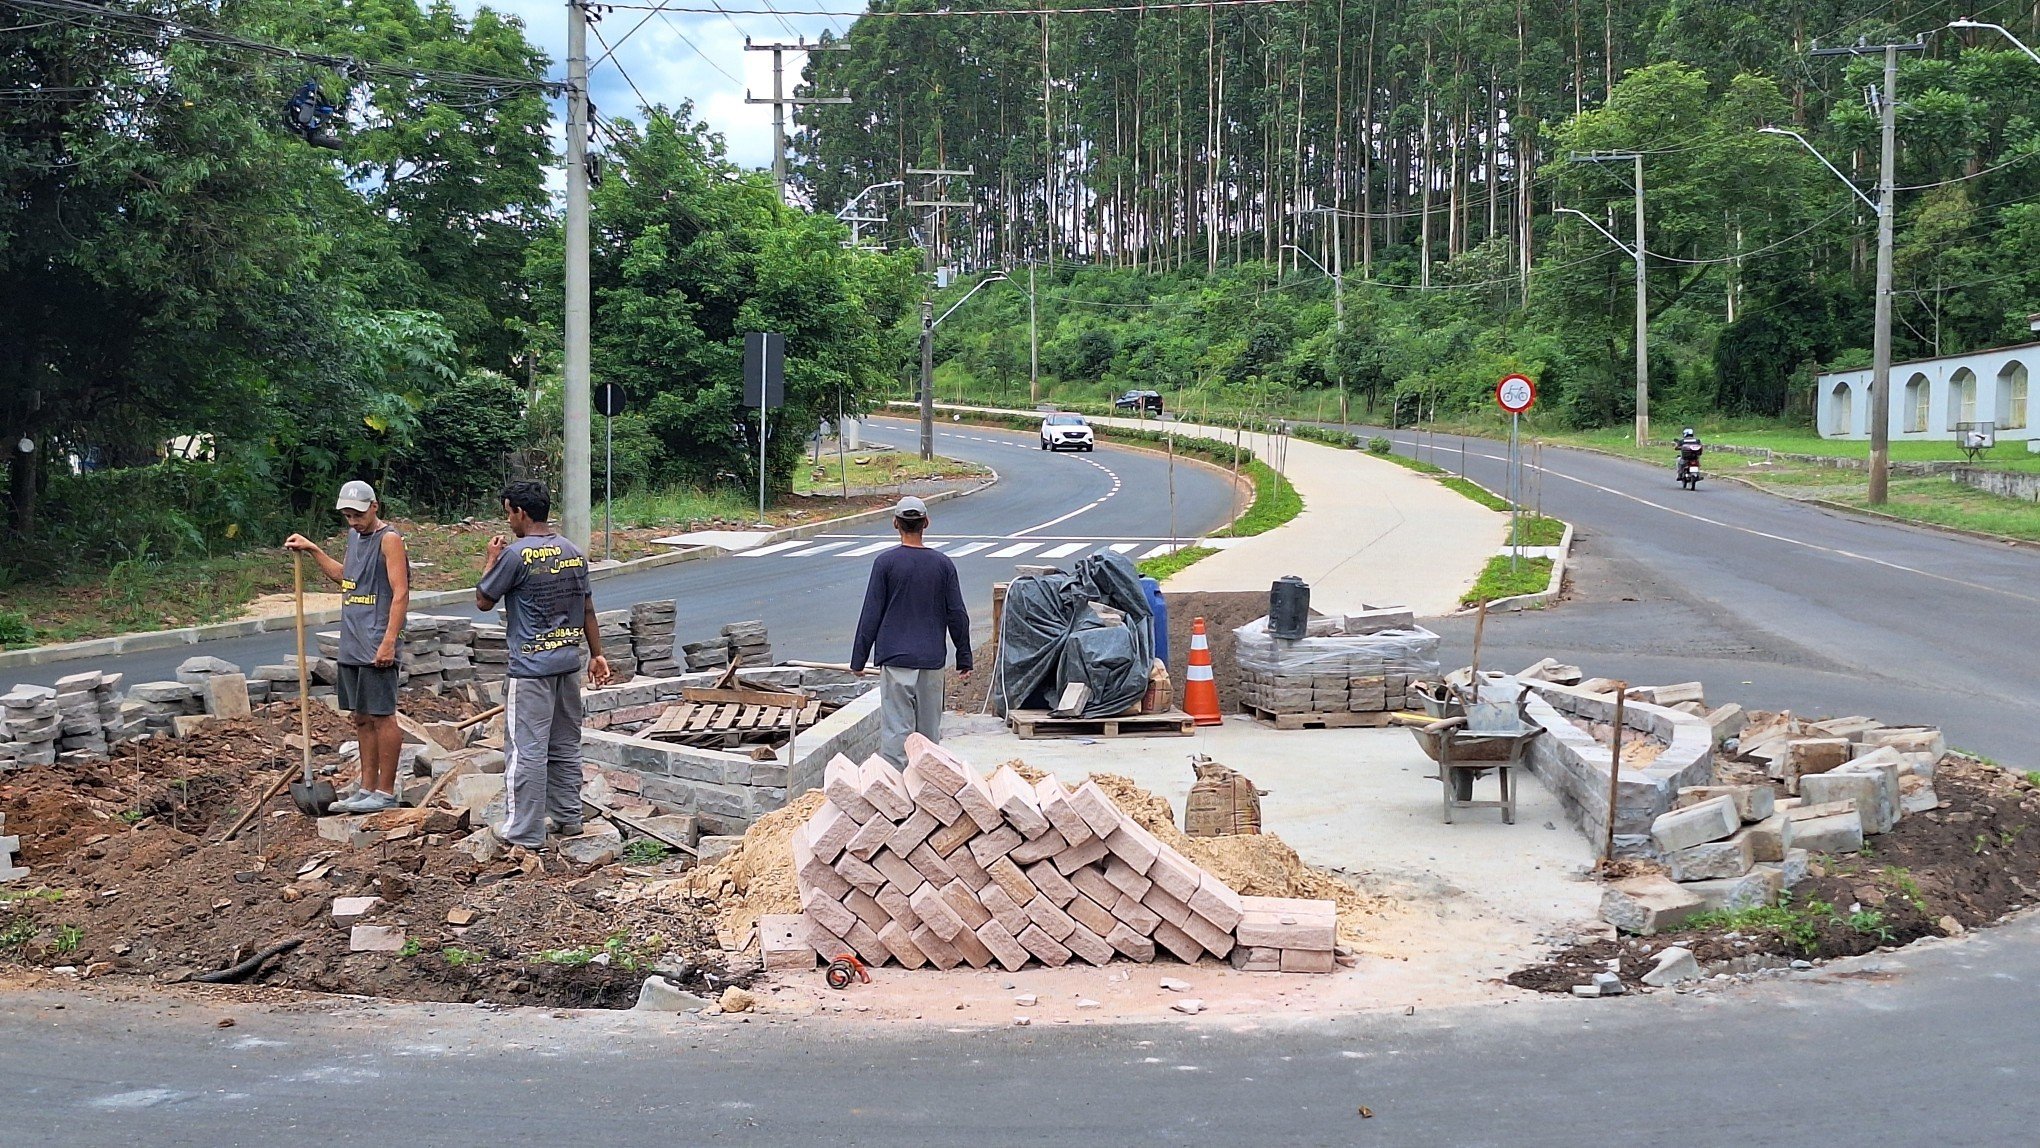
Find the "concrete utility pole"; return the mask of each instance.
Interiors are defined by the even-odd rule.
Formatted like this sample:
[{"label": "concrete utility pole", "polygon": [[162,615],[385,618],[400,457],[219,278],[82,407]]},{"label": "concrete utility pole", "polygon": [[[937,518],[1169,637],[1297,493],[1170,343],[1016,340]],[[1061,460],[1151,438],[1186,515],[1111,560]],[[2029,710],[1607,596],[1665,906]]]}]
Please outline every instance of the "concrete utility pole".
[{"label": "concrete utility pole", "polygon": [[584,551],[589,547],[592,527],[591,496],[591,398],[589,250],[590,192],[587,152],[589,92],[586,39],[587,15],[584,0],[568,0],[566,179],[563,392],[563,468],[561,498],[561,527],[567,538]]},{"label": "concrete utility pole", "polygon": [[1030,406],[1039,405],[1038,333],[1038,319],[1036,289],[1036,272],[1034,264],[1030,261],[1028,270],[1029,322],[1030,346]]},{"label": "concrete utility pole", "polygon": [[[974,166],[966,169],[907,169],[905,175],[930,177],[929,190],[924,198],[906,201],[906,207],[928,207],[930,221],[924,252],[924,270],[932,276],[936,272],[941,247],[941,212],[946,208],[969,208],[973,203],[943,199],[940,189],[942,182],[950,178],[974,175]],[[935,321],[932,314],[932,295],[924,291],[921,355],[920,401],[921,411],[920,452],[922,460],[933,459],[932,335]],[[932,282],[927,290],[932,293]]]},{"label": "concrete utility pole", "polygon": [[919,446],[920,458],[925,461],[933,459],[934,419],[934,401],[932,379],[932,342],[934,323],[932,298],[925,296],[921,304],[922,322],[919,347],[920,359],[919,394],[920,409]]},{"label": "concrete utility pole", "polygon": [[842,43],[809,43],[802,39],[794,43],[754,44],[747,35],[745,42],[745,51],[770,51],[772,55],[773,79],[773,96],[769,99],[753,98],[747,89],[745,99],[746,104],[771,104],[773,108],[773,174],[780,202],[786,203],[786,156],[788,144],[784,126],[785,106],[812,104],[848,104],[853,101],[847,97],[826,97],[792,98],[783,95],[783,52],[850,51],[850,45]]},{"label": "concrete utility pole", "polygon": [[1635,372],[1636,386],[1635,409],[1635,441],[1638,446],[1646,445],[1649,435],[1647,270],[1646,261],[1642,155],[1638,153],[1603,153],[1569,157],[1575,162],[1601,162],[1632,161],[1635,232],[1633,248],[1609,237],[1617,246],[1630,254],[1635,264]]},{"label": "concrete utility pole", "polygon": [[1898,52],[1923,52],[1925,45],[1919,42],[1870,45],[1859,42],[1856,46],[1813,50],[1813,57],[1883,55],[1882,87],[1878,97],[1881,125],[1881,148],[1877,210],[1878,226],[1871,393],[1871,453],[1867,500],[1874,506],[1888,502],[1889,442],[1891,411],[1891,390],[1890,386],[1895,198],[1895,125]]}]

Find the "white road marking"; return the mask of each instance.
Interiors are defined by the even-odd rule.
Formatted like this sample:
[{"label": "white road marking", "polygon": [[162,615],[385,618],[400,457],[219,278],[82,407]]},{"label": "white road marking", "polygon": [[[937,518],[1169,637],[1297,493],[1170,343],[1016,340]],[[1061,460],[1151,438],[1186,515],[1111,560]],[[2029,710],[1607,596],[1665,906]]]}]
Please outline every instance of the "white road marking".
[{"label": "white road marking", "polygon": [[843,552],[842,557],[856,557],[872,554],[896,545],[895,541],[889,539],[869,544],[852,550]]},{"label": "white road marking", "polygon": [[852,544],[848,542],[833,542],[794,552],[787,556],[792,557],[805,557],[823,554]]},{"label": "white road marking", "polygon": [[997,558],[1009,558],[1019,556],[1037,548],[1041,543],[1024,543],[1006,547],[993,553],[988,557]]},{"label": "white road marking", "polygon": [[[1757,537],[1886,568],[1891,570],[2040,605],[2040,598],[1948,576],[1859,553],[1821,545],[1727,522],[1686,511],[1551,469],[1525,464],[1525,469],[1534,470],[1680,517]],[[1475,457],[1504,462],[1506,457],[1478,453]]]},{"label": "white road marking", "polygon": [[1172,553],[1180,547],[1174,544],[1161,544],[1139,556],[1138,560],[1143,561]]},{"label": "white road marking", "polygon": [[951,557],[959,557],[966,556],[991,547],[995,544],[991,542],[974,542],[959,547],[952,551],[948,551]]},{"label": "white road marking", "polygon": [[1107,547],[1110,551],[1123,554],[1128,553],[1138,547],[1138,543],[1117,543]]},{"label": "white road marking", "polygon": [[807,539],[798,539],[739,552],[735,557],[750,558],[755,558],[769,555],[808,545],[811,540]]},{"label": "white road marking", "polygon": [[1045,558],[1062,558],[1088,548],[1089,543],[1068,543],[1051,548],[1042,552],[1038,557]]}]

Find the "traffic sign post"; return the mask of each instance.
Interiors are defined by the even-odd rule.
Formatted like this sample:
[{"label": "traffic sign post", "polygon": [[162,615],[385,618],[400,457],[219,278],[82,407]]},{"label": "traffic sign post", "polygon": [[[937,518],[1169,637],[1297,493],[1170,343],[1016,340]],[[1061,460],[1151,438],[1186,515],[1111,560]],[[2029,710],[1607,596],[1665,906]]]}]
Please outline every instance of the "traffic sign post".
[{"label": "traffic sign post", "polygon": [[759,497],[758,526],[768,526],[765,513],[767,459],[766,448],[768,436],[767,411],[784,405],[784,334],[750,332],[745,334],[745,350],[743,366],[744,404],[758,408],[759,432],[757,447],[757,463],[759,470]]},{"label": "traffic sign post", "polygon": [[613,419],[627,407],[627,394],[621,386],[612,382],[604,382],[593,396],[594,408],[605,417],[605,453],[604,562],[611,560],[613,537]]},{"label": "traffic sign post", "polygon": [[1508,491],[1511,510],[1511,572],[1515,573],[1518,567],[1521,549],[1520,528],[1521,456],[1519,437],[1520,416],[1535,404],[1537,393],[1534,381],[1524,374],[1512,373],[1501,378],[1496,384],[1495,395],[1498,406],[1512,416],[1508,453]]}]

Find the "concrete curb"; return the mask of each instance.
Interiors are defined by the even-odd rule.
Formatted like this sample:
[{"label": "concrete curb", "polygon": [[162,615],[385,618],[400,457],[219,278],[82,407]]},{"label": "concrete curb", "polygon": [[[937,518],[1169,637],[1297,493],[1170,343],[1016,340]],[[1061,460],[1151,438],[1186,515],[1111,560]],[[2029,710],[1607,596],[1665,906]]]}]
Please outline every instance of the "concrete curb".
[{"label": "concrete curb", "polygon": [[[295,615],[279,615],[266,618],[247,619],[161,631],[146,631],[83,641],[0,652],[0,671],[92,658],[99,658],[197,645],[205,642],[294,629]],[[701,559],[726,556],[732,551],[720,546],[699,546],[604,566],[591,566],[589,580],[598,581]],[[761,545],[807,538],[836,527],[859,525],[889,516],[891,510],[883,508],[782,529],[769,534]],[[475,591],[471,588],[420,592],[410,597],[413,610],[472,603]],[[989,481],[971,488],[933,492],[923,500],[932,503],[977,493],[999,482],[996,470]],[[307,611],[306,625],[325,625],[338,621],[339,609]]]},{"label": "concrete curb", "polygon": [[[1544,608],[1560,595],[1574,535],[1574,526],[1568,521],[1557,554],[1553,560],[1551,576],[1545,589],[1528,594],[1514,596],[1490,601],[1487,607],[1489,612],[1502,611],[1510,612]],[[1460,613],[1469,612],[1463,608]]]}]

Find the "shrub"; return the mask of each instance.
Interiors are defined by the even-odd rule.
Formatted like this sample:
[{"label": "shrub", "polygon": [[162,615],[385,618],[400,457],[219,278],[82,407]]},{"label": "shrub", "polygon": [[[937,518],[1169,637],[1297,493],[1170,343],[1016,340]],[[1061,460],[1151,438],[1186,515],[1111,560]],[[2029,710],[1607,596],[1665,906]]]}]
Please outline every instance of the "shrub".
[{"label": "shrub", "polygon": [[1391,453],[1393,446],[1392,440],[1382,436],[1374,436],[1368,440],[1366,449],[1369,453],[1377,455],[1386,455]]}]

